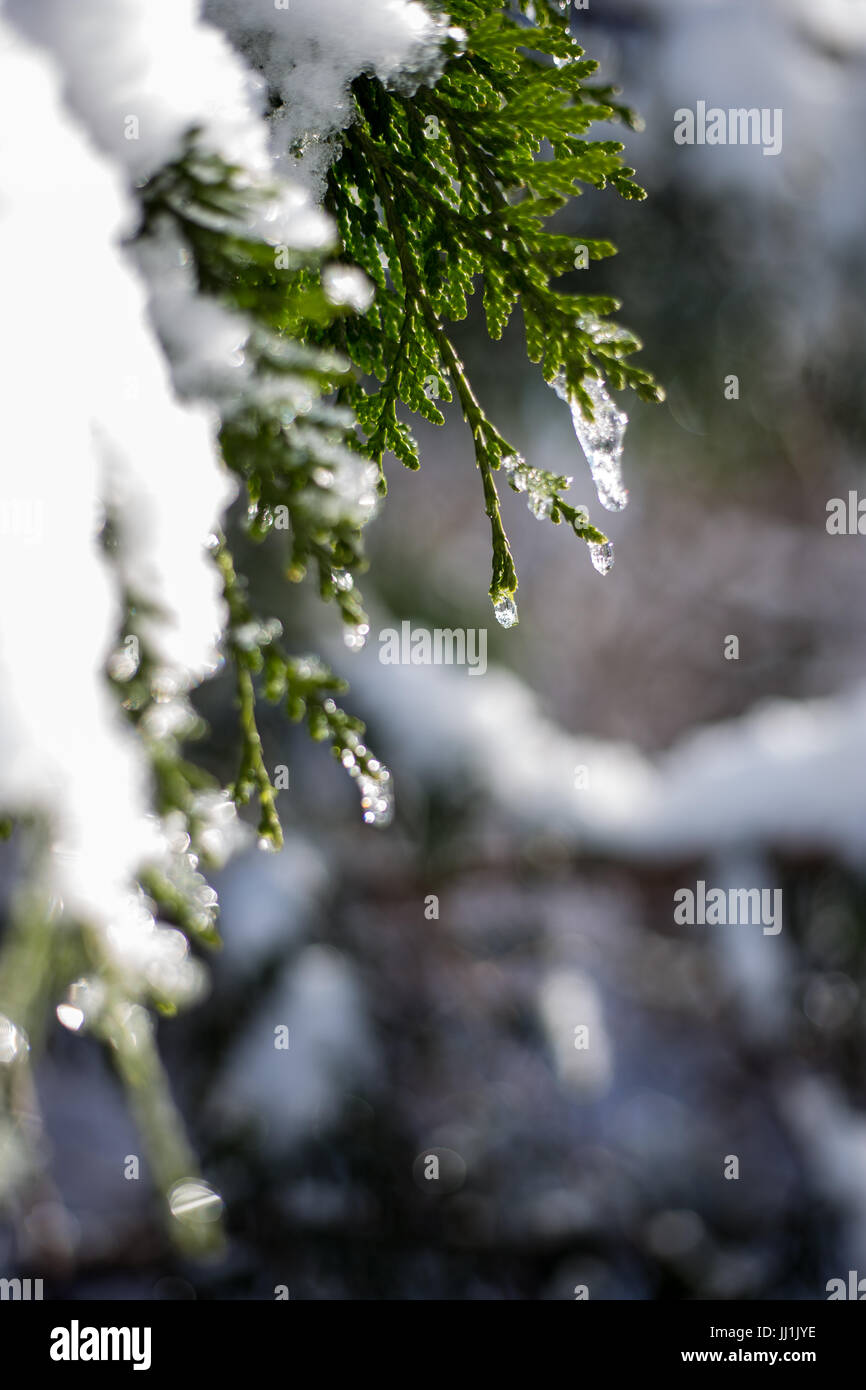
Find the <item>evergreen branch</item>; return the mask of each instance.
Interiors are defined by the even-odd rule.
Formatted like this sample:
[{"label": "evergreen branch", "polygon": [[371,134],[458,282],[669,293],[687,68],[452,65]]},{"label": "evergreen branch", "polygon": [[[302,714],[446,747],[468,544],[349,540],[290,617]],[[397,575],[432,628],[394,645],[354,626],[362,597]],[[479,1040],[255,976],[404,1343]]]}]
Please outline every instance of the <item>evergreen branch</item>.
[{"label": "evergreen branch", "polygon": [[238,694],[241,717],[242,749],[241,766],[232,794],[243,805],[257,792],[260,810],[259,833],[265,843],[277,848],[282,844],[282,832],[275,802],[276,792],[265,763],[256,718],[255,674],[262,673],[264,697],[271,703],[284,703],[290,719],[297,722],[305,718],[310,735],[316,741],[329,741],[333,754],[358,784],[364,822],[375,825],[388,824],[394,811],[390,772],[364,743],[364,723],[338,706],[332,695],[346,689],[346,685],[315,657],[289,657],[281,648],[275,636],[274,624],[261,624],[253,614],[245,598],[226,540],[221,536],[216,554],[230,616],[229,648],[239,677]]},{"label": "evergreen branch", "polygon": [[[499,500],[491,465],[497,467],[503,450],[509,451],[509,447],[487,420],[468,381],[463,365],[435,313],[412,256],[405,232],[394,212],[395,204],[379,152],[372,141],[361,131],[360,139],[373,167],[389,229],[396,248],[409,302],[421,312],[456,388],[465,418],[471,429],[477,466],[481,472],[486,512],[491,524],[493,551],[493,571],[489,593],[494,603],[504,596],[513,594],[517,586],[517,578],[509,545],[502,521]],[[406,311],[404,329],[412,320],[412,311]]]},{"label": "evergreen branch", "polygon": [[[610,296],[566,292],[551,282],[574,269],[577,249],[585,247],[591,261],[615,253],[609,242],[568,237],[545,230],[547,219],[585,186],[611,187],[625,198],[646,196],[623,163],[620,142],[585,138],[593,121],[619,119],[637,124],[631,112],[613,100],[613,89],[586,83],[597,66],[572,39],[563,12],[539,4],[532,23],[517,22],[498,0],[457,0],[448,13],[466,32],[466,43],[450,54],[438,82],[406,96],[365,75],[352,84],[356,118],[343,137],[341,158],[330,168],[326,204],[337,220],[345,252],[379,285],[377,300],[366,316],[339,325],[340,343],[360,371],[382,383],[377,390],[358,385],[347,393],[366,437],[362,447],[376,463],[384,490],[383,455],[389,451],[410,468],[418,467],[418,449],[410,430],[397,417],[398,403],[438,425],[445,420],[432,398],[450,377],[471,432],[494,544],[492,598],[513,593],[517,582],[493,474],[515,452],[491,423],[473,391],[448,333],[447,323],[464,317],[477,279],[482,281],[484,310],[490,337],[500,338],[516,305],[521,307],[529,359],[539,364],[547,383],[559,382],[591,422],[596,411],[585,380],[595,376],[614,389],[629,387],[645,400],[663,397],[649,373],[626,359],[641,347],[635,336],[606,320],[620,305]],[[607,541],[582,513],[546,492],[551,520],[570,519],[576,534],[594,546]],[[309,341],[332,346],[336,329],[311,327]],[[541,157],[542,142],[549,141],[553,157]]]},{"label": "evergreen branch", "polygon": [[501,517],[500,504],[492,469],[497,466],[504,453],[510,452],[508,445],[489,423],[475,396],[460,360],[447,335],[438,323],[425,295],[422,301],[428,321],[456,387],[465,418],[471,429],[477,464],[482,476],[486,515],[490,518],[493,550],[493,568],[489,593],[494,604],[503,597],[513,595],[517,587],[517,577],[508,540]]}]

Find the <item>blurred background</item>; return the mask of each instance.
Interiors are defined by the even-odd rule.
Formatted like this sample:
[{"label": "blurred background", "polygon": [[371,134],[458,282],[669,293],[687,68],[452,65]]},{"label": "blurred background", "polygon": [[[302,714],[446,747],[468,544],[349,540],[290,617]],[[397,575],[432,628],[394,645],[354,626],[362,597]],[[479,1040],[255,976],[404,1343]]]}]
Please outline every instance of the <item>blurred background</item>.
[{"label": "blurred background", "polygon": [[[620,255],[567,277],[566,288],[616,295],[668,397],[661,407],[618,398],[630,416],[623,467],[631,503],[621,515],[601,511],[566,408],[525,360],[519,315],[500,344],[489,344],[477,309],[456,335],[477,395],[530,464],[575,476],[571,495],[614,540],[616,566],[602,578],[575,537],[536,518],[506,487],[502,509],[520,574],[519,625],[503,632],[489,610],[490,534],[467,431],[453,410],[443,431],[420,425],[422,472],[389,471],[390,495],[368,534],[370,641],[360,654],[343,648],[336,613],[281,580],[277,555],[251,551],[260,607],[282,619],[291,648],[324,654],[352,683],[346,706],[368,720],[369,742],[395,775],[398,815],[386,831],[361,824],[355,787],[325,751],[271,712],[264,729],[269,761],[291,770],[279,805],[288,836],[279,856],[246,849],[218,877],[224,943],[208,1000],[187,1015],[159,1023],[160,1044],[207,1177],[225,1198],[230,1242],[221,1260],[193,1265],[171,1252],[148,1179],[124,1180],[124,1158],[141,1150],[119,1086],[99,1046],[56,1027],[37,1077],[51,1145],[57,1202],[0,1236],[2,1273],[34,1261],[48,1221],[58,1259],[45,1289],[65,1298],[273,1299],[279,1285],[294,1299],[676,1299],[825,1299],[828,1279],[866,1274],[866,551],[863,536],[827,533],[827,501],[864,487],[866,199],[863,153],[866,4],[857,0],[597,0],[573,14],[574,32],[647,123],[625,142],[647,202],[588,192],[560,215],[562,231],[614,240]],[[378,633],[407,619],[417,628],[487,628],[489,670],[380,664]],[[709,106],[783,109],[783,150],[674,144],[674,110]],[[783,927],[676,925],[673,892],[697,884],[783,890]],[[203,756],[222,771],[233,767],[230,683],[217,679],[199,693],[211,733]],[[289,1028],[288,1050],[273,1046],[278,1027]]]}]

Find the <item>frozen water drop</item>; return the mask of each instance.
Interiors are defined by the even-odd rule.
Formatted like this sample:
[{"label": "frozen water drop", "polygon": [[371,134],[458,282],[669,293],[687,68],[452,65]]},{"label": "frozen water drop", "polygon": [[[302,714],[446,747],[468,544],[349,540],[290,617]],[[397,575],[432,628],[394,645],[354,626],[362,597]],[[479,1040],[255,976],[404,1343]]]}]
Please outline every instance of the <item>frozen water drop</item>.
[{"label": "frozen water drop", "polygon": [[26,1054],[29,1050],[29,1045],[25,1036],[9,1018],[0,1013],[0,1065],[9,1065]]},{"label": "frozen water drop", "polygon": [[358,784],[361,800],[362,816],[365,823],[370,825],[385,826],[392,821],[394,810],[394,800],[391,788],[383,785],[384,778],[371,777],[365,774],[360,774]]},{"label": "frozen water drop", "polygon": [[365,645],[369,631],[369,626],[366,622],[344,629],[344,643],[350,650],[357,651],[362,649]]},{"label": "frozen water drop", "polygon": [[591,421],[585,417],[578,397],[569,394],[561,374],[552,384],[555,391],[569,406],[576,435],[589,464],[600,502],[606,509],[614,511],[622,510],[628,502],[628,493],[623,485],[621,473],[621,461],[628,416],[615,405],[608,393],[604,382],[594,377],[585,377],[582,384],[592,403],[595,418]]},{"label": "frozen water drop", "polygon": [[518,622],[517,606],[510,594],[499,595],[494,604],[494,614],[499,624],[505,628],[510,628]]},{"label": "frozen water drop", "polygon": [[69,986],[66,999],[56,1007],[56,1015],[60,1023],[71,1032],[80,1032],[85,1024],[92,1023],[101,1013],[105,1000],[106,992],[104,984],[100,980],[83,978],[76,981]]},{"label": "frozen water drop", "polygon": [[614,564],[614,550],[612,542],[590,543],[589,548],[593,566],[602,575],[608,574]]},{"label": "frozen water drop", "polygon": [[550,516],[552,509],[552,498],[548,495],[534,491],[528,493],[527,502],[530,512],[538,519],[544,519]]},{"label": "frozen water drop", "polygon": [[223,1205],[221,1197],[204,1180],[188,1178],[175,1183],[169,1194],[169,1206],[172,1216],[181,1221],[194,1223],[215,1221],[219,1218]]},{"label": "frozen water drop", "polygon": [[134,635],[130,635],[110,656],[107,663],[108,674],[114,679],[120,682],[128,682],[137,673],[140,658],[138,640]]},{"label": "frozen water drop", "polygon": [[524,492],[527,487],[527,477],[528,471],[524,458],[516,453],[502,458],[501,465],[503,471],[507,474],[510,485],[518,492]]},{"label": "frozen water drop", "polygon": [[69,1030],[75,1032],[80,1030],[85,1021],[85,1016],[82,1010],[70,1004],[59,1004],[56,1009],[56,1015],[60,1023]]}]

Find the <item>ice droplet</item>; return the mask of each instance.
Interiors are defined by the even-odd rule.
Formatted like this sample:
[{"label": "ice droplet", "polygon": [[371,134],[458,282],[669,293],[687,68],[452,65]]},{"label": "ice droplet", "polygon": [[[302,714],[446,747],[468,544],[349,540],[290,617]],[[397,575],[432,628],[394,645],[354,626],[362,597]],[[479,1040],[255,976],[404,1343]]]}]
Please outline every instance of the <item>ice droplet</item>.
[{"label": "ice droplet", "polygon": [[[549,476],[544,475],[540,470],[528,466],[521,455],[511,455],[502,459],[501,466],[506,473],[511,486],[516,492],[525,493],[529,510],[538,519],[545,519],[551,515],[553,507],[553,497],[549,490]],[[568,478],[568,485],[573,481]]]},{"label": "ice droplet", "polygon": [[56,1015],[60,1023],[69,1030],[75,1032],[80,1030],[85,1021],[85,1015],[79,1008],[68,1004],[59,1004],[56,1009]]},{"label": "ice droplet", "polygon": [[508,476],[510,482],[516,491],[525,491],[526,487],[525,472],[525,461],[521,455],[513,454],[502,459],[501,466]]},{"label": "ice droplet", "polygon": [[0,1013],[0,1065],[9,1065],[29,1051],[29,1044],[25,1036],[8,1017]]},{"label": "ice droplet", "polygon": [[350,650],[357,651],[362,649],[366,642],[369,631],[369,625],[366,623],[360,623],[344,630],[344,643]]},{"label": "ice droplet", "polygon": [[589,548],[593,566],[602,575],[608,574],[614,564],[614,548],[612,542],[590,543]]},{"label": "ice droplet", "polygon": [[222,1211],[223,1203],[221,1198],[208,1183],[200,1179],[187,1178],[175,1183],[169,1194],[168,1201],[172,1216],[183,1222],[211,1222],[218,1219]]},{"label": "ice droplet", "polygon": [[527,504],[530,511],[537,519],[544,519],[550,515],[552,510],[552,498],[540,492],[530,491],[527,498]]},{"label": "ice droplet", "polygon": [[368,825],[386,826],[392,821],[394,810],[394,799],[392,790],[388,784],[389,775],[383,768],[378,776],[369,776],[361,773],[357,784],[361,795],[361,804],[363,820]]},{"label": "ice droplet", "polygon": [[600,378],[586,376],[582,383],[592,403],[595,418],[591,421],[584,416],[578,397],[569,394],[561,373],[552,384],[555,391],[569,406],[576,435],[589,464],[592,477],[602,506],[611,511],[621,510],[627,505],[628,493],[622,484],[621,465],[624,439],[628,416],[615,405]]},{"label": "ice droplet", "polygon": [[499,624],[505,628],[510,628],[518,622],[518,616],[517,607],[511,595],[505,594],[498,597],[494,603],[494,614]]},{"label": "ice droplet", "polygon": [[79,1032],[85,1024],[93,1021],[101,1013],[105,1000],[105,987],[100,980],[80,979],[70,985],[65,1001],[56,1006],[56,1015],[60,1023],[70,1031]]}]

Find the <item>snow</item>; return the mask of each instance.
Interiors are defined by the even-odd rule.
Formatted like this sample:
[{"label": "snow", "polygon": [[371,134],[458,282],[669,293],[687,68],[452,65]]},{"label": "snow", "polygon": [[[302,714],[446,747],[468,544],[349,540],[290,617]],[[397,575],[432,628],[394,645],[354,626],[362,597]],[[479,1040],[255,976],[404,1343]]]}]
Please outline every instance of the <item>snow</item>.
[{"label": "snow", "polygon": [[[141,765],[121,727],[101,672],[120,619],[119,601],[96,545],[102,464],[92,431],[123,366],[112,344],[130,328],[127,315],[136,313],[125,272],[110,245],[127,213],[121,191],[59,109],[57,84],[48,67],[3,26],[0,33],[3,80],[0,84],[0,282],[5,318],[3,374],[7,468],[16,470],[5,486],[25,485],[39,500],[43,523],[38,544],[26,536],[6,535],[0,554],[3,592],[19,601],[3,603],[0,632],[0,785],[5,806],[54,809],[71,842],[71,855],[57,885],[76,908],[100,899],[128,876],[147,843],[142,831],[145,789]],[[38,296],[51,268],[53,311]],[[58,234],[57,197],[65,205],[61,238]],[[26,124],[19,116],[24,93],[30,110]],[[63,688],[64,718],[58,718],[58,685]]]},{"label": "snow", "polygon": [[149,306],[152,319],[170,356],[175,387],[183,395],[208,395],[218,398],[235,398],[249,385],[250,371],[243,351],[251,332],[247,318],[198,293],[189,255],[171,229],[161,226],[136,246],[137,261],[151,288]]},{"label": "snow", "polygon": [[326,296],[335,304],[348,306],[357,311],[363,313],[370,307],[374,296],[374,288],[363,272],[352,266],[330,265],[323,272],[323,286]]},{"label": "snow", "polygon": [[[852,1107],[835,1082],[820,1076],[796,1075],[789,1080],[782,1093],[783,1108],[787,1119],[799,1138],[814,1180],[825,1200],[846,1212],[844,1251],[853,1268],[862,1268],[862,1253],[866,1228],[866,1118]],[[827,1270],[834,1277],[846,1277],[848,1270]]]},{"label": "snow", "polygon": [[[570,1089],[585,1097],[605,1092],[611,1086],[614,1070],[614,1055],[596,983],[586,973],[568,968],[558,967],[545,973],[538,985],[538,1010],[557,1074]],[[585,1029],[583,1036],[576,1036],[576,1029]]]},{"label": "snow", "polygon": [[[866,848],[866,821],[858,769],[866,758],[866,686],[808,701],[774,699],[760,703],[740,717],[696,728],[653,760],[629,743],[582,736],[565,731],[544,715],[537,697],[518,677],[491,664],[483,680],[466,682],[447,667],[380,666],[373,651],[359,655],[350,672],[356,698],[377,711],[389,735],[389,762],[407,775],[474,786],[515,825],[591,850],[635,860],[665,862],[761,850],[821,851],[857,867]],[[392,620],[371,618],[374,633]],[[574,775],[578,767],[587,770],[583,780]]]},{"label": "snow", "polygon": [[[347,1090],[371,1084],[377,1069],[377,1054],[364,993],[349,962],[333,950],[318,944],[305,945],[291,968],[282,971],[267,1003],[244,1033],[221,1077],[217,1104],[220,1116],[235,1121],[265,1118],[269,1143],[276,1146],[291,1145],[314,1126],[325,1128],[338,1114]],[[275,1028],[288,1027],[288,1047],[275,1046]]]},{"label": "snow", "polygon": [[[297,183],[282,181],[270,151],[269,126],[264,115],[266,92],[262,75],[247,68],[222,34],[201,20],[199,0],[83,0],[73,8],[57,0],[34,7],[24,0],[7,0],[8,13],[20,29],[49,53],[61,76],[64,97],[95,143],[131,183],[139,185],[182,152],[189,131],[195,130],[198,149],[241,167],[249,197],[245,217],[233,230],[272,245],[303,251],[329,248],[335,237],[331,222]],[[161,228],[135,250],[152,292],[152,317],[173,359],[175,388],[186,393],[236,394],[250,378],[242,352],[251,328],[244,318],[197,294],[181,247],[170,243],[170,234]],[[123,233],[133,230],[132,204]]]},{"label": "snow", "polygon": [[386,83],[405,83],[407,71],[428,77],[435,74],[442,24],[417,0],[336,0],[291,0],[278,7],[273,0],[206,0],[206,16],[223,30],[251,65],[264,74],[268,86],[281,103],[273,118],[272,143],[278,165],[300,175],[317,198],[322,194],[326,172],[335,152],[334,137],[348,124],[352,115],[348,84],[360,73],[373,73]]},{"label": "snow", "polygon": [[198,0],[78,0],[72,7],[63,0],[6,0],[7,14],[22,31],[52,54],[62,75],[63,96],[87,127],[94,141],[135,179],[145,178],[178,154],[183,137],[192,127],[201,127],[204,145],[260,176],[270,173],[265,126],[260,118],[265,97],[264,84],[238,61],[221,33],[200,21]]},{"label": "snow", "polygon": [[[0,618],[0,800],[9,810],[43,812],[54,834],[43,881],[67,911],[101,929],[103,950],[129,978],[130,989],[163,979],[169,958],[178,995],[198,989],[196,973],[172,931],[158,927],[143,899],[132,888],[137,867],[166,856],[166,846],[151,811],[147,756],[124,724],[103,672],[122,620],[121,585],[127,584],[154,609],[140,618],[140,632],[180,689],[214,668],[225,614],[216,576],[203,545],[233,489],[214,463],[213,422],[204,412],[180,406],[173,394],[168,370],[147,323],[145,292],[116,245],[130,212],[119,182],[63,113],[55,76],[43,58],[2,25],[0,49],[4,80],[0,86],[0,260],[0,281],[9,350],[3,358],[7,460],[38,501],[42,529],[7,535],[0,556],[0,577],[9,596]],[[104,556],[98,534],[110,506],[121,538],[117,572]],[[16,117],[25,91],[33,108],[27,123]],[[62,239],[58,240],[57,201],[63,206]],[[42,364],[61,364],[46,381]]]}]

